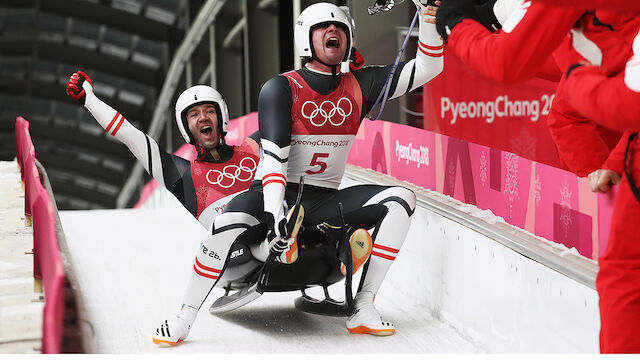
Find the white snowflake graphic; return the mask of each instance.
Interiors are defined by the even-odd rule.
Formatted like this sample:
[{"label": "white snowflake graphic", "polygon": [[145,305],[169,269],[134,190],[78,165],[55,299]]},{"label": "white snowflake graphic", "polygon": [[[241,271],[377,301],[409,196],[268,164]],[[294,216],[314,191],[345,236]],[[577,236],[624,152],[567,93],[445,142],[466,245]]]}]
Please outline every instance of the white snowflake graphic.
[{"label": "white snowflake graphic", "polygon": [[541,182],[538,174],[536,174],[535,185],[535,196],[536,206],[538,206],[541,199]]},{"label": "white snowflake graphic", "polygon": [[200,176],[202,173],[202,171],[199,166],[198,168],[197,166],[195,167],[194,167],[193,171],[196,176]]},{"label": "white snowflake graphic", "polygon": [[453,191],[455,184],[456,163],[455,161],[454,161],[453,161],[449,163],[449,168],[448,172],[449,177],[448,181],[449,185],[449,188]]},{"label": "white snowflake graphic", "polygon": [[560,190],[561,200],[560,204],[562,208],[560,217],[560,221],[561,221],[565,231],[565,238],[567,237],[570,225],[572,225],[573,221],[571,217],[571,201],[572,193],[569,188],[567,182],[567,178],[565,174],[563,184]]},{"label": "white snowflake graphic", "polygon": [[519,156],[515,154],[511,153],[505,153],[506,168],[505,181],[504,191],[508,196],[510,204],[509,205],[509,216],[512,216],[513,203],[515,199],[519,199],[518,188],[518,164]]},{"label": "white snowflake graphic", "polygon": [[514,138],[510,141],[511,146],[515,153],[516,153],[523,157],[530,159],[535,159],[537,143],[537,138],[530,136],[525,127],[523,127],[518,137]]},{"label": "white snowflake graphic", "polygon": [[487,162],[485,154],[485,152],[482,152],[480,158],[480,177],[482,184],[483,188],[485,185],[487,178]]}]

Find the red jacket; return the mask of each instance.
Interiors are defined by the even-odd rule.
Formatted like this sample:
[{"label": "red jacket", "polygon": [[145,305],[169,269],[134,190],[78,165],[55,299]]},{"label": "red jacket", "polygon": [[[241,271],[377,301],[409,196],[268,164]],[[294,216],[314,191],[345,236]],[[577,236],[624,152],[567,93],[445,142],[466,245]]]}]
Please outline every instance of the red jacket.
[{"label": "red jacket", "polygon": [[581,177],[586,177],[590,173],[601,168],[620,139],[620,132],[612,131],[596,124],[585,117],[568,103],[562,90],[566,84],[564,77],[560,82],[547,119],[547,124],[563,167]]},{"label": "red jacket", "polygon": [[624,11],[622,10],[640,11],[640,1],[634,0],[534,0],[534,2],[539,2],[559,6],[567,6],[585,9],[606,9]]},{"label": "red jacket", "polygon": [[604,56],[601,66],[583,66],[572,71],[564,90],[564,95],[573,108],[579,109],[583,115],[600,124],[609,128],[621,131],[640,131],[640,36],[638,32],[640,28],[640,18],[631,16],[627,14],[618,14],[617,19],[612,17],[612,12],[597,12],[598,17],[611,22],[616,30],[616,36],[607,38],[609,45],[608,52],[615,55],[614,60],[607,62]]},{"label": "red jacket", "polygon": [[525,2],[523,10],[524,14],[521,20],[512,28],[508,21],[503,27],[504,32],[494,34],[472,19],[466,19],[456,25],[448,39],[447,47],[451,50],[469,66],[477,72],[491,79],[507,84],[511,84],[528,80],[537,74],[550,57],[555,48],[561,43],[573,25],[584,11],[568,8],[560,8],[541,3]]},{"label": "red jacket", "polygon": [[[449,38],[448,46],[472,68],[478,72],[492,79],[505,83],[523,81],[546,72],[552,52],[557,67],[563,71],[570,65],[584,58],[573,48],[573,38],[568,35],[571,28],[578,22],[578,28],[574,31],[577,38],[576,45],[588,57],[599,57],[598,61],[606,67],[613,69],[619,66],[621,58],[626,57],[620,49],[629,47],[612,37],[611,26],[603,22],[600,18],[596,21],[593,13],[585,13],[581,10],[557,8],[545,4],[533,2],[525,5],[525,11],[520,21],[514,24],[506,23],[508,33],[492,34],[473,20],[465,20],[454,28]],[[579,107],[572,106],[564,91],[565,83],[561,81],[547,120],[550,131],[556,145],[560,159],[564,167],[580,176],[586,176],[591,172],[602,167],[610,152],[618,142],[621,133],[606,129],[590,121],[582,112],[576,111]],[[606,21],[615,22],[617,29],[622,27],[616,16],[609,12],[602,15]]]}]

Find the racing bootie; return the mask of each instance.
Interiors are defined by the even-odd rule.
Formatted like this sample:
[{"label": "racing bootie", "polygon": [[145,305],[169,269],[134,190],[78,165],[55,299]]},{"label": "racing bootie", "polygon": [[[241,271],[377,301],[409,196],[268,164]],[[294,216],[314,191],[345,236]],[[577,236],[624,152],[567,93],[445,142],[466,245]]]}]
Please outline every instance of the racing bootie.
[{"label": "racing bootie", "polygon": [[163,321],[161,325],[156,330],[152,338],[154,343],[161,347],[166,347],[173,346],[186,339],[197,314],[197,309],[184,304],[180,311],[172,315],[167,319]]},{"label": "racing bootie", "polygon": [[[367,230],[360,228],[355,230],[350,237],[349,241],[351,249],[353,269],[351,274],[355,274],[360,267],[367,261],[372,251],[373,242],[371,237]],[[345,265],[343,262],[340,267],[342,274],[346,276],[347,270]]]},{"label": "racing bootie", "polygon": [[350,333],[363,334],[368,334],[380,336],[385,336],[395,334],[395,329],[394,325],[383,320],[373,303],[374,297],[373,293],[369,292],[359,292],[354,299],[355,307],[355,313],[348,318],[346,324],[347,328]]}]

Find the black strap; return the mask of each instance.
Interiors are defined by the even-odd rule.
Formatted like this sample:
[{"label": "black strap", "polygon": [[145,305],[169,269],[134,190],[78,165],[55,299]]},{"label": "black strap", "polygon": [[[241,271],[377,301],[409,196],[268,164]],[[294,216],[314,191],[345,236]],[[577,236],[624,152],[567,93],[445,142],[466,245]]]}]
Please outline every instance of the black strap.
[{"label": "black strap", "polygon": [[624,166],[624,172],[627,178],[630,187],[635,197],[640,204],[640,191],[634,183],[630,173],[628,169],[628,165],[627,165],[629,154],[629,150],[631,142],[637,137],[638,133],[634,132],[629,135],[628,142],[625,150],[623,166]]}]

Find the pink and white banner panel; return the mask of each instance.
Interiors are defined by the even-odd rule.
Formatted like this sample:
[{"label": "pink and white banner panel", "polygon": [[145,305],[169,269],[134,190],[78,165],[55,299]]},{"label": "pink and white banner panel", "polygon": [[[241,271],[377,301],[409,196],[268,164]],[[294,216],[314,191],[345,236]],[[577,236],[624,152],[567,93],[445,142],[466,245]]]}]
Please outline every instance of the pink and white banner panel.
[{"label": "pink and white banner panel", "polygon": [[348,160],[350,164],[372,169],[419,186],[448,195],[465,203],[474,205],[483,210],[488,209],[509,223],[552,241],[574,248],[585,257],[596,259],[604,251],[616,192],[605,195],[591,193],[586,178],[580,178],[569,172],[524,158],[512,153],[495,149],[409,126],[387,122],[365,120],[361,126]]}]

